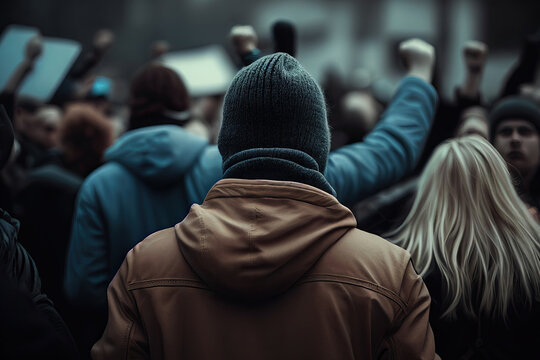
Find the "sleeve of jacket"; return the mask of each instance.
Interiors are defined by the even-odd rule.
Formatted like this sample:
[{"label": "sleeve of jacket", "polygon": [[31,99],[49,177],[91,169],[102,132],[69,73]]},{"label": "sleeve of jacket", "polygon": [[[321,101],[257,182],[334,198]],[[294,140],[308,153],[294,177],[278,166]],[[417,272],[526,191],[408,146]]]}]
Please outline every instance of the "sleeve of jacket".
[{"label": "sleeve of jacket", "polygon": [[420,156],[432,122],[436,106],[437,98],[436,92],[431,85],[416,77],[406,77],[400,84],[390,104],[371,133],[365,137],[364,141],[342,147],[330,153],[325,174],[327,179],[336,192],[338,200],[342,203],[350,206],[381,189],[397,181],[414,168]]},{"label": "sleeve of jacket", "polygon": [[92,348],[91,355],[94,360],[107,359],[149,359],[148,342],[144,330],[138,317],[138,311],[135,299],[128,289],[128,277],[133,255],[133,250],[131,250],[126,257],[122,265],[109,286],[107,293],[109,312],[109,317],[108,322],[102,337]]},{"label": "sleeve of jacket", "polygon": [[108,242],[105,222],[102,210],[101,198],[97,194],[92,176],[83,183],[77,199],[73,221],[72,230],[66,263],[64,286],[65,292],[70,302],[76,306],[97,309],[106,309],[106,291],[109,279],[108,270]]},{"label": "sleeve of jacket", "polygon": [[394,333],[388,337],[388,344],[395,356],[392,358],[399,359],[419,359],[426,360],[441,359],[435,352],[435,345],[434,336],[429,322],[430,296],[428,291],[422,279],[415,271],[409,259],[402,281],[399,297],[404,300],[406,305],[406,309],[395,321]]}]

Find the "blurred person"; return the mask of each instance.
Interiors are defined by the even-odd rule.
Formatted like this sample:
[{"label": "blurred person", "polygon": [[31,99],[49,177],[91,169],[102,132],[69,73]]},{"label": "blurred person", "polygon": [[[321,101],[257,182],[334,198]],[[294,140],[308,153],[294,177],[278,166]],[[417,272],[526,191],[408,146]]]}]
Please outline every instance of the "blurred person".
[{"label": "blurred person", "polygon": [[489,130],[488,115],[486,109],[479,106],[476,106],[465,109],[462,114],[456,132],[457,137],[475,134],[481,136],[486,139],[489,139]]},{"label": "blurred person", "polygon": [[151,63],[138,72],[131,84],[130,93],[130,111],[129,130],[132,130],[148,126],[169,124],[174,125],[184,125],[189,119],[189,114],[190,100],[188,91],[183,81],[175,71],[158,63]]},{"label": "blurred person", "polygon": [[68,107],[59,131],[60,145],[60,149],[62,153],[62,166],[83,178],[84,178],[103,163],[105,151],[113,143],[114,139],[112,129],[112,125],[106,117],[98,110],[91,106],[84,104],[76,104]]},{"label": "blurred person", "polygon": [[29,39],[25,46],[23,60],[12,73],[4,87],[0,95],[0,103],[5,107],[8,117],[13,121],[13,125],[16,137],[16,141],[20,149],[15,163],[11,163],[3,173],[10,174],[5,177],[9,187],[15,189],[26,171],[33,166],[43,153],[43,149],[37,145],[31,135],[35,121],[36,113],[44,104],[40,101],[34,98],[26,96],[16,96],[17,92],[24,80],[33,70],[36,62],[43,52],[43,37],[39,34]]},{"label": "blurred person", "polygon": [[332,149],[338,148],[344,145],[357,142],[362,141],[365,136],[370,133],[376,124],[383,110],[381,106],[368,91],[351,91],[342,98],[340,111],[341,117],[341,121],[334,125],[332,132]]},{"label": "blurred person", "polygon": [[258,46],[258,37],[253,27],[249,25],[234,25],[229,32],[229,39],[235,51],[241,62],[242,66],[248,66],[259,58],[261,57],[261,52]]},{"label": "blurred person", "polygon": [[522,45],[518,60],[506,77],[505,81],[500,93],[499,99],[520,94],[520,88],[525,84],[532,84],[536,82],[538,69],[538,65],[540,62],[540,27],[535,32],[528,35],[525,38]]},{"label": "blurred person", "polygon": [[[186,218],[177,225],[151,235],[130,251],[108,290],[109,320],[103,336],[92,350],[93,359],[116,359],[121,357],[214,359],[219,358],[249,359],[268,358],[291,359],[359,359],[397,356],[409,359],[435,359],[433,336],[429,324],[429,295],[421,279],[414,270],[408,253],[375,236],[358,230],[352,213],[336,199],[334,189],[324,176],[330,149],[330,136],[323,94],[315,81],[294,58],[284,53],[277,53],[262,58],[240,71],[233,80],[225,97],[223,122],[217,144],[223,161],[224,178],[211,188],[202,205],[193,205]],[[410,44],[429,52],[424,43]],[[406,79],[398,93],[407,88]]]},{"label": "blurred person", "polygon": [[87,104],[74,104],[67,107],[59,131],[59,149],[50,155],[47,162],[29,172],[15,198],[15,207],[17,216],[24,225],[20,233],[20,240],[34,258],[42,276],[43,289],[55,303],[60,313],[68,324],[83,355],[87,354],[95,339],[89,333],[97,314],[72,306],[67,300],[63,290],[63,283],[68,245],[77,193],[86,176],[102,164],[105,151],[113,142],[113,131],[111,123],[98,110]]},{"label": "blurred person", "polygon": [[16,111],[15,130],[18,134],[19,142],[32,158],[24,161],[30,165],[27,167],[33,167],[48,150],[55,148],[58,144],[58,130],[62,116],[62,110],[56,106],[43,104],[30,98],[23,98],[17,105]]},{"label": "blurred person", "polygon": [[[188,131],[207,138],[211,144],[216,144],[220,126],[221,124],[223,100],[224,96],[222,93],[218,95],[206,96],[197,98],[193,103],[191,112],[193,117],[199,121],[192,121],[193,125],[189,124],[187,126]],[[193,127],[199,127],[197,129]]]},{"label": "blurred person", "polygon": [[190,100],[184,83],[176,72],[157,63],[152,63],[142,68],[135,76],[131,84],[129,130],[116,141],[105,153],[105,164],[92,173],[82,185],[76,204],[65,272],[65,291],[70,304],[93,315],[93,323],[87,323],[87,344],[82,351],[84,356],[89,356],[90,346],[100,337],[106,321],[106,288],[128,250],[144,237],[159,229],[172,226],[179,217],[183,217],[192,203],[201,201],[211,185],[221,177],[220,159],[216,148],[209,145],[207,140],[188,132],[183,128],[190,120]]},{"label": "blurred person", "polygon": [[14,197],[27,175],[28,171],[35,166],[43,157],[47,151],[32,140],[30,134],[32,133],[33,125],[37,122],[36,118],[38,110],[44,105],[41,102],[29,97],[19,97],[14,108],[14,117],[13,125],[15,133],[15,138],[13,155],[13,159],[6,164],[0,173],[0,185],[2,196],[0,199],[0,204],[3,209],[12,212],[14,211]]},{"label": "blurred person", "polygon": [[[186,216],[192,204],[202,202],[210,188],[223,177],[221,157],[216,146],[210,146],[206,140],[188,133],[180,126],[151,126],[159,124],[169,124],[173,119],[162,114],[183,112],[188,101],[179,84],[160,84],[173,79],[178,83],[181,78],[170,75],[168,69],[160,76],[148,76],[146,69],[134,78],[132,90],[132,128],[106,151],[106,163],[89,176],[82,187],[77,202],[66,268],[65,289],[72,302],[106,312],[106,288],[121,264],[127,252],[145,237],[158,230],[172,226]],[[383,187],[395,182],[414,167],[419,155],[432,118],[437,96],[429,82],[431,78],[435,52],[429,44],[419,40],[412,40],[403,44],[401,56],[405,58],[409,67],[408,76],[403,79],[391,104],[374,129],[362,142],[349,145],[330,153],[325,176],[340,202],[350,205]],[[293,103],[273,115],[256,107],[239,108],[236,116],[253,119],[258,117],[293,122],[298,112]],[[276,86],[274,95],[277,100],[289,97]],[[318,174],[313,163],[307,163],[306,174]],[[158,71],[155,65],[149,65],[151,72]],[[244,98],[258,93],[238,94]],[[147,77],[147,88],[142,85]],[[152,109],[163,113],[150,113]],[[306,95],[312,96],[308,87]],[[319,107],[315,106],[313,111],[320,111]],[[253,140],[246,137],[245,142]]]},{"label": "blurred person", "polygon": [[101,62],[105,55],[112,46],[115,39],[115,33],[108,29],[99,29],[94,35],[92,43],[92,48],[81,55],[77,60],[59,87],[50,103],[62,106],[66,103],[79,99],[81,93],[86,93],[85,89],[88,83],[88,78],[92,78],[91,71]]},{"label": "blurred person", "polygon": [[[405,219],[413,204],[414,198],[419,182],[419,177],[415,176],[381,191],[381,192],[355,205],[353,211],[357,220],[359,228],[365,229],[378,235],[383,235],[400,225]],[[464,110],[458,125],[455,137],[477,135],[489,140],[489,133],[487,111],[482,107],[478,106],[474,106]]]},{"label": "blurred person", "polygon": [[152,60],[156,60],[165,54],[170,51],[170,45],[167,41],[163,40],[158,40],[153,43],[151,49],[151,56]]},{"label": "blurred person", "polygon": [[43,39],[41,35],[37,34],[28,40],[25,46],[23,61],[16,67],[14,71],[8,79],[0,94],[0,102],[5,108],[7,115],[11,120],[15,120],[15,110],[16,94],[25,78],[32,72],[36,61],[41,55],[43,51]]},{"label": "blurred person", "polygon": [[484,42],[473,40],[468,40],[462,44],[462,52],[465,74],[465,76],[460,84],[455,87],[453,99],[441,99],[438,106],[433,125],[418,167],[417,166],[416,173],[420,172],[429,159],[435,147],[447,139],[454,137],[462,114],[465,109],[475,106],[482,106],[483,100],[481,90],[481,83],[489,51],[488,47]]},{"label": "blurred person", "polygon": [[50,156],[49,162],[30,171],[15,198],[17,216],[25,225],[20,234],[21,241],[34,257],[42,272],[44,287],[53,300],[64,307],[65,302],[62,289],[65,261],[76,196],[81,185],[87,175],[102,164],[105,149],[111,145],[113,141],[111,124],[98,111],[88,105],[70,105],[66,111],[59,131],[60,149]]},{"label": "blurred person", "polygon": [[110,100],[112,91],[112,80],[103,76],[91,76],[84,80],[79,88],[78,87],[77,93],[74,97],[76,103],[82,102],[92,106],[106,116],[111,115],[112,109],[112,105]]},{"label": "blurred person", "polygon": [[540,123],[540,107],[532,101],[523,97],[509,97],[501,100],[494,106],[489,115],[491,141],[507,163],[510,171],[516,182],[516,189],[521,198],[528,206],[531,212],[540,221],[539,211],[540,207]]},{"label": "blurred person", "polygon": [[44,105],[36,112],[32,126],[32,131],[29,132],[30,136],[44,151],[52,149],[58,146],[59,128],[63,114],[61,109],[53,105]]},{"label": "blurred person", "polygon": [[468,41],[463,44],[462,51],[465,67],[465,77],[463,81],[455,90],[455,102],[449,102],[443,99],[439,104],[432,127],[420,160],[415,170],[414,176],[381,191],[355,205],[354,212],[360,228],[378,235],[382,235],[394,229],[402,223],[412,206],[420,172],[429,158],[435,146],[446,139],[456,136],[462,129],[458,129],[458,125],[466,125],[465,131],[473,127],[477,130],[483,131],[482,124],[472,120],[463,123],[462,115],[469,116],[476,112],[469,113],[465,110],[477,107],[482,103],[480,85],[488,51],[487,45],[478,41]]},{"label": "blurred person", "polygon": [[[38,270],[32,258],[24,248],[17,240],[20,224],[17,220],[4,210],[0,208],[0,287],[2,295],[0,301],[0,358],[5,359],[34,359],[45,355],[60,359],[74,359],[78,358],[77,350],[70,333],[62,319],[56,311],[51,301],[43,292],[41,288],[41,282]],[[0,170],[9,159],[14,145],[14,135],[10,120],[3,108],[0,104]]]},{"label": "blurred person", "polygon": [[524,84],[520,86],[520,93],[518,93],[524,97],[528,98],[540,106],[540,86],[538,86],[531,84]]},{"label": "blurred person", "polygon": [[430,320],[435,335],[436,351],[444,359],[531,359],[537,356],[536,340],[540,337],[540,330],[537,325],[540,317],[540,229],[529,214],[514,188],[504,160],[488,141],[478,136],[466,136],[450,140],[437,148],[421,176],[415,201],[409,214],[401,226],[390,234],[390,239],[410,252],[417,271],[422,275],[432,297]]}]

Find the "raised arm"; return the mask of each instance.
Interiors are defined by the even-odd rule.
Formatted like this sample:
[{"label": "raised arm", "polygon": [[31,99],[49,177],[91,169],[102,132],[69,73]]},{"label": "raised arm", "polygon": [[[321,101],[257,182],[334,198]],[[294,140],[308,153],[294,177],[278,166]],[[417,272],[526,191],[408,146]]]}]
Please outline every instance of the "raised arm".
[{"label": "raised arm", "polygon": [[32,72],[35,63],[41,54],[43,49],[43,40],[41,35],[36,35],[29,40],[26,45],[24,59],[16,68],[9,78],[0,95],[0,104],[4,105],[4,106],[8,115],[12,120],[14,118],[15,98],[15,94],[26,77]]},{"label": "raised arm", "polygon": [[406,76],[401,82],[390,104],[373,130],[360,142],[342,147],[330,153],[325,175],[337,194],[338,200],[346,205],[352,205],[377,191],[394,183],[414,168],[421,153],[433,119],[437,98],[435,90],[428,82],[432,79],[435,56],[433,47],[424,41],[417,39],[410,39],[400,45],[400,55],[408,69]]},{"label": "raised arm", "polygon": [[73,79],[82,79],[89,74],[89,73],[102,59],[114,42],[114,33],[107,29],[100,29],[95,33],[92,45],[92,50],[83,56],[80,61],[78,61],[70,72],[69,77]]},{"label": "raised arm", "polygon": [[10,77],[3,90],[3,92],[11,93],[15,93],[25,78],[33,69],[35,62],[39,57],[43,50],[43,40],[41,35],[36,35],[29,40],[26,45],[25,50],[25,56],[23,61],[19,65]]},{"label": "raised arm", "polygon": [[249,25],[236,25],[231,28],[229,35],[229,39],[242,63],[243,66],[247,66],[255,61],[260,58],[260,51],[257,46],[258,46],[258,38],[256,33],[253,27]]},{"label": "raised arm", "polygon": [[[479,105],[481,96],[480,87],[483,73],[488,53],[488,48],[485,43],[478,41],[467,41],[463,47],[463,53],[465,64],[465,70],[466,70],[464,82],[457,90],[457,101],[458,105],[465,102],[464,106],[473,105]],[[467,103],[472,102],[472,105]]]}]

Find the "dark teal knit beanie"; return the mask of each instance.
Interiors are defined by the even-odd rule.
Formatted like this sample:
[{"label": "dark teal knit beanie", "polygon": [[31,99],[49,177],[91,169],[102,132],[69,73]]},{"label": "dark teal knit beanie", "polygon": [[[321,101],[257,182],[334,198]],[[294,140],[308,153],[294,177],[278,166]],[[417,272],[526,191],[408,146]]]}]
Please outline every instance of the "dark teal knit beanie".
[{"label": "dark teal knit beanie", "polygon": [[489,115],[490,133],[490,139],[493,141],[496,135],[497,127],[502,121],[511,119],[528,121],[535,127],[538,133],[540,133],[540,107],[533,101],[527,98],[519,96],[512,96],[504,98],[497,103],[491,111]]},{"label": "dark teal knit beanie", "polygon": [[292,149],[291,153],[301,151],[313,159],[319,173],[324,173],[330,146],[330,135],[326,115],[325,101],[322,92],[317,83],[296,59],[285,53],[276,53],[264,57],[239,71],[231,83],[224,100],[223,121],[218,140],[218,147],[223,159],[223,168],[224,172],[228,169],[231,156],[252,149]]}]

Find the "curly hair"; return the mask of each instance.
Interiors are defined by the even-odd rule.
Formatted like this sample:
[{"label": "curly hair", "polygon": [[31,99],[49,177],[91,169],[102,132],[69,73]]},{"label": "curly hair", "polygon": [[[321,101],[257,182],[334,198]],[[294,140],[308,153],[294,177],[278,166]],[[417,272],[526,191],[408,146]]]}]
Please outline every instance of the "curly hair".
[{"label": "curly hair", "polygon": [[82,104],[69,105],[63,117],[59,130],[60,146],[64,152],[66,159],[67,167],[79,174],[83,176],[87,175],[102,163],[105,150],[112,144],[114,140],[113,129],[112,125],[108,119],[90,105]]}]

